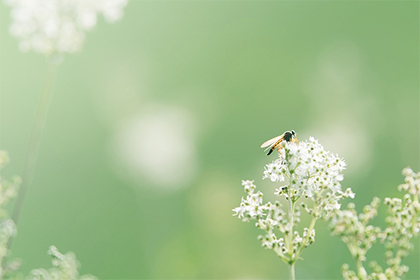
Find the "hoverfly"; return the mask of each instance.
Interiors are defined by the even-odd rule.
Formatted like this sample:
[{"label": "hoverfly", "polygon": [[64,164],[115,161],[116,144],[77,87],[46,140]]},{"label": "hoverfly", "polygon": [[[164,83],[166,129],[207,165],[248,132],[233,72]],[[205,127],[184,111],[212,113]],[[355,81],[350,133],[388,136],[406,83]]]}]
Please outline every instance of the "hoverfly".
[{"label": "hoverfly", "polygon": [[265,149],[270,151],[267,154],[267,156],[271,154],[274,150],[278,149],[279,153],[282,154],[280,150],[284,147],[281,144],[282,141],[290,142],[294,142],[299,143],[298,139],[294,130],[290,130],[292,131],[285,131],[283,134],[273,138],[265,142],[261,145],[261,149],[262,148],[268,147]]}]

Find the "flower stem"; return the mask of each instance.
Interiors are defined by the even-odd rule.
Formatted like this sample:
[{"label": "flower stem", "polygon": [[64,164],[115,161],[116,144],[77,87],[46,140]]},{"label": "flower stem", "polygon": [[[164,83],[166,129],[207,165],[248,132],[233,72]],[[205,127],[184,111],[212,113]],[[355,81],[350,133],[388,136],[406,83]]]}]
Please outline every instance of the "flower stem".
[{"label": "flower stem", "polygon": [[31,185],[34,173],[37,156],[39,149],[41,136],[46,122],[49,106],[51,102],[54,82],[57,70],[57,65],[49,61],[46,75],[44,81],[39,98],[31,134],[22,178],[22,182],[16,202],[15,202],[11,218],[17,224],[19,220],[25,197],[29,187]]},{"label": "flower stem", "polygon": [[[19,189],[18,195],[12,211],[11,218],[17,226],[19,220],[25,197],[29,187],[31,184],[33,176],[42,133],[47,118],[49,105],[51,103],[53,84],[57,70],[57,64],[48,61],[48,67],[39,98],[29,142],[29,146],[26,158],[22,179],[22,183]],[[4,272],[7,261],[7,256],[2,259],[0,271]],[[7,243],[6,250],[6,255],[9,250],[14,237],[10,237]]]},{"label": "flower stem", "polygon": [[315,201],[314,206],[314,216],[313,216],[309,227],[307,236],[304,239],[297,252],[295,256],[295,260],[297,260],[305,247],[309,241],[310,235],[315,226],[317,219],[317,205]]},{"label": "flower stem", "polygon": [[295,280],[295,262],[292,262],[294,263],[290,264],[290,277],[289,279],[291,280]]},{"label": "flower stem", "polygon": [[[53,89],[53,85],[57,69],[57,64],[48,61],[48,67],[39,98],[29,142],[29,146],[26,158],[22,179],[22,183],[20,187],[16,201],[14,205],[11,218],[17,226],[19,220],[25,197],[29,187],[31,184],[35,168],[36,161],[39,148],[41,135],[46,122],[49,106],[51,102]],[[5,271],[5,267],[7,262],[7,256],[1,260],[1,272]],[[14,237],[10,237],[7,243],[6,252],[10,249]]]},{"label": "flower stem", "polygon": [[290,280],[295,280],[295,266],[294,251],[293,253],[294,248],[293,244],[294,236],[294,230],[293,232],[294,224],[294,219],[295,201],[293,197],[292,199],[292,191],[290,187],[289,188],[289,204],[288,211],[290,227],[290,230],[288,238],[289,242],[288,241],[289,249],[289,253],[288,251],[289,257],[290,275]]},{"label": "flower stem", "polygon": [[356,262],[358,273],[358,275],[359,279],[364,280],[368,279],[367,278],[367,273],[363,265],[362,261],[358,260]]},{"label": "flower stem", "polygon": [[289,253],[288,251],[290,260],[294,259],[293,258],[293,245],[294,233],[293,229],[294,225],[294,213],[295,203],[291,195],[292,193],[292,191],[290,187],[289,189],[289,207],[288,211],[290,227],[289,240]]}]

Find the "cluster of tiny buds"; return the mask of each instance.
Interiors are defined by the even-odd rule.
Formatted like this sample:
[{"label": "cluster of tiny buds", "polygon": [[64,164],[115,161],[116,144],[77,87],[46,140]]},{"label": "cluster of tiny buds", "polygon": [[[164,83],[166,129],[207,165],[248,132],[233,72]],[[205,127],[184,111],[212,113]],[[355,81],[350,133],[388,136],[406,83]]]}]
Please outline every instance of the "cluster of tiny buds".
[{"label": "cluster of tiny buds", "polygon": [[276,234],[267,234],[265,235],[259,235],[258,238],[261,241],[262,247],[269,249],[278,250],[283,254],[286,253],[287,249],[285,245],[285,243],[284,238],[281,238],[277,239],[275,235]]},{"label": "cluster of tiny buds", "polygon": [[305,239],[308,235],[308,243],[304,245],[306,246],[306,247],[313,243],[315,240],[315,231],[313,228],[309,233],[309,229],[305,227],[303,232],[303,236]]},{"label": "cluster of tiny buds", "polygon": [[[399,276],[407,273],[409,268],[403,265],[399,267],[395,270],[387,267],[384,271],[382,268],[377,262],[373,261],[369,265],[372,271],[368,276],[366,271],[363,268],[364,274],[363,279],[376,280],[397,280],[402,279]],[[342,269],[342,275],[345,280],[360,280],[361,278],[357,276],[356,272],[350,270],[348,264],[343,264]]]},{"label": "cluster of tiny buds", "polygon": [[405,177],[405,183],[398,187],[399,190],[405,192],[403,199],[397,198],[385,198],[384,203],[388,208],[388,215],[385,220],[387,225],[383,230],[378,227],[368,225],[368,222],[376,216],[378,207],[380,203],[380,199],[375,197],[370,205],[365,206],[362,213],[357,215],[354,204],[350,203],[347,207],[347,210],[335,210],[330,225],[332,229],[332,234],[338,235],[347,244],[354,259],[362,263],[366,260],[366,253],[372,246],[378,240],[384,243],[385,250],[385,259],[388,267],[384,269],[376,262],[370,262],[369,266],[371,270],[370,274],[367,273],[363,265],[359,265],[358,272],[351,271],[347,264],[343,265],[342,272],[345,280],[362,279],[388,280],[393,279],[397,280],[407,272],[409,268],[401,263],[404,257],[408,255],[414,247],[410,239],[418,235],[420,230],[420,206],[419,202],[420,190],[420,173],[413,172],[410,168],[405,168],[402,173]]},{"label": "cluster of tiny buds", "polygon": [[357,215],[354,203],[349,203],[346,210],[336,210],[332,216],[330,224],[333,235],[338,235],[349,247],[354,258],[360,261],[365,261],[366,252],[375,244],[378,238],[382,236],[380,228],[369,225],[366,223],[376,216],[378,204],[378,199],[374,198],[371,204],[365,207],[363,213]]}]

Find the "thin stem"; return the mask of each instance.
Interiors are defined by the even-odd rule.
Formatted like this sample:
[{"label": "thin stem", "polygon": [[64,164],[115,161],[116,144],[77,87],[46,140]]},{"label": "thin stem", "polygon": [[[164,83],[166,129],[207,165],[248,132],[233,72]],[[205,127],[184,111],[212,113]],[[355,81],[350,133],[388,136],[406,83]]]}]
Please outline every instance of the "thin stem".
[{"label": "thin stem", "polygon": [[289,214],[288,212],[289,218],[290,228],[290,232],[288,236],[289,242],[289,254],[290,260],[292,260],[293,252],[293,245],[294,233],[293,229],[294,225],[294,213],[295,203],[291,196],[292,191],[290,187],[289,188],[289,210],[288,208]]},{"label": "thin stem", "polygon": [[[416,195],[413,195],[413,205],[416,205],[418,202],[418,198],[419,200],[418,194],[414,194]],[[413,227],[416,223],[417,217],[418,219],[418,214],[414,215],[413,216],[411,222],[411,223]]]},{"label": "thin stem", "polygon": [[[48,61],[48,66],[46,74],[38,101],[36,112],[30,138],[28,151],[27,154],[22,179],[22,183],[19,190],[17,198],[12,211],[11,218],[17,226],[19,220],[25,197],[29,187],[31,185],[35,167],[38,152],[40,144],[40,140],[47,118],[49,106],[51,102],[54,81],[57,70],[57,64]],[[1,262],[1,270],[4,271],[7,260],[6,256]],[[10,237],[7,243],[7,252],[10,248],[14,237]]]},{"label": "thin stem", "polygon": [[316,223],[316,217],[313,217],[310,224],[307,235],[303,241],[297,253],[296,252],[295,260],[297,260],[305,247],[309,240],[310,233],[311,233],[314,228],[314,227]]},{"label": "thin stem", "polygon": [[359,279],[364,280],[368,279],[367,278],[367,274],[362,262],[358,259],[356,262],[358,273]]},{"label": "thin stem", "polygon": [[[309,242],[310,234],[314,228],[317,220],[318,212],[317,210],[318,206],[317,201],[317,197],[315,197],[313,208],[313,217],[310,224],[308,231],[308,233],[297,252],[295,258],[295,260],[297,260],[308,242]],[[323,189],[318,195],[319,196],[321,196],[324,191]]]},{"label": "thin stem", "polygon": [[53,89],[53,84],[55,77],[57,66],[52,63],[48,63],[47,71],[39,98],[34,121],[31,133],[28,152],[27,153],[24,169],[22,179],[22,183],[20,187],[17,199],[15,203],[11,217],[15,224],[18,224],[24,200],[29,187],[31,185],[35,169],[36,162],[39,149],[41,136],[46,122],[49,106],[51,102]]},{"label": "thin stem", "polygon": [[292,280],[295,280],[295,265],[294,261],[291,265],[290,263],[290,278],[288,279]]},{"label": "thin stem", "polygon": [[290,268],[290,280],[295,280],[295,258],[293,258],[293,253],[294,247],[293,249],[294,229],[293,231],[294,225],[294,217],[295,201],[292,197],[292,190],[289,186],[289,193],[288,191],[289,200],[288,211],[290,227],[290,231],[288,237],[289,253],[288,251],[289,257],[289,261],[288,261]]},{"label": "thin stem", "polygon": [[361,255],[365,256],[365,252],[364,255],[360,250],[359,246],[357,243],[357,237],[353,238],[351,243],[349,243],[348,247],[352,255],[356,262],[358,279],[362,280],[366,280],[367,278],[367,273],[363,265],[363,263],[361,260]]}]

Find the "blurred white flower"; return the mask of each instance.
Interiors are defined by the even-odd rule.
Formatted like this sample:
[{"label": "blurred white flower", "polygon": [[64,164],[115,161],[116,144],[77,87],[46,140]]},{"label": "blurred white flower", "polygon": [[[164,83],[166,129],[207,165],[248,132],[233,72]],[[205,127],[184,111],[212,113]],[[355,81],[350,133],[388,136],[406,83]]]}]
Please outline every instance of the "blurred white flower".
[{"label": "blurred white flower", "polygon": [[134,117],[121,126],[120,130],[116,136],[116,140],[113,149],[119,163],[118,167],[123,177],[127,176],[141,183],[148,181],[159,187],[170,189],[180,188],[186,186],[193,176],[195,172],[196,164],[196,141],[195,124],[192,116],[185,109],[169,106],[159,106],[148,107],[143,114]]},{"label": "blurred white flower", "polygon": [[[20,264],[19,260],[14,260],[6,259],[6,256],[10,255],[10,251],[8,245],[10,239],[15,236],[17,232],[15,222],[9,217],[8,210],[7,212],[9,202],[17,195],[18,186],[20,182],[20,178],[15,178],[11,181],[5,180],[0,175],[0,263],[3,263],[0,267],[0,279],[3,279],[6,274],[15,272],[19,268]],[[0,171],[9,161],[8,154],[4,151],[0,150]]]},{"label": "blurred white flower", "polygon": [[26,52],[30,50],[49,56],[53,54],[74,53],[80,50],[83,44],[85,37],[85,32],[90,30],[96,25],[98,16],[102,14],[106,21],[112,23],[119,19],[123,16],[123,10],[129,0],[4,0],[5,4],[11,7],[11,16],[13,21],[10,27],[10,33],[19,40],[19,47],[21,51]]},{"label": "blurred white flower", "polygon": [[[17,232],[15,223],[10,219],[4,219],[0,221],[0,259],[2,262],[6,260],[7,255],[11,254],[10,253],[10,249],[9,251],[7,244],[8,245],[9,240],[15,236]],[[0,279],[4,279],[2,277],[8,269],[8,268],[2,269],[4,268],[0,267]]]},{"label": "blurred white flower", "polygon": [[55,246],[50,246],[48,253],[51,256],[53,268],[48,269],[38,269],[32,270],[30,275],[28,279],[31,280],[57,279],[64,280],[97,280],[96,276],[90,275],[86,275],[80,276],[79,269],[80,265],[76,258],[75,254],[73,252],[69,252],[65,254],[60,253]]}]

